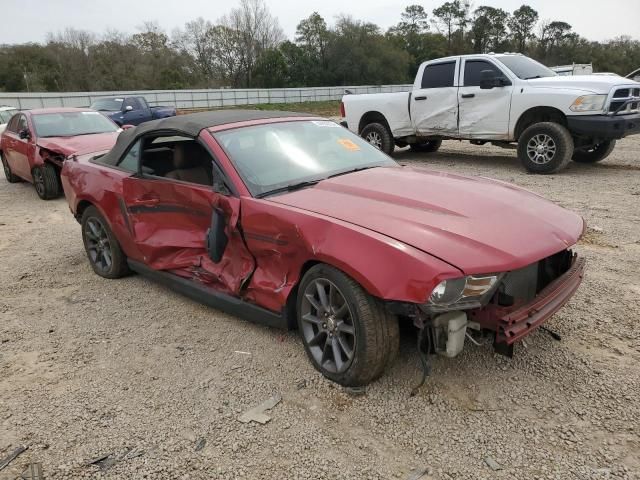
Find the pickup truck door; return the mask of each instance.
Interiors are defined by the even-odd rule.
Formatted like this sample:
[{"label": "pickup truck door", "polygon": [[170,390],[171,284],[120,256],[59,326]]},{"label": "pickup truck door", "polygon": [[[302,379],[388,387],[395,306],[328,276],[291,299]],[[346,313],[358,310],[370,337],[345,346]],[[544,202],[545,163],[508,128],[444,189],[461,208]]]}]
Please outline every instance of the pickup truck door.
[{"label": "pickup truck door", "polygon": [[[150,109],[145,107],[137,97],[127,97],[123,103],[123,117],[122,124],[136,125],[151,120],[151,113]],[[127,110],[128,106],[132,108],[131,110]]]},{"label": "pickup truck door", "polygon": [[[459,137],[473,139],[487,139],[504,140],[508,139],[511,102],[513,87],[512,82],[499,65],[489,59],[483,58],[465,58],[462,62],[459,78]],[[491,70],[501,82],[502,86],[497,86],[490,89],[480,89],[480,79],[482,70]]]},{"label": "pickup truck door", "polygon": [[410,114],[416,133],[421,136],[432,136],[437,135],[454,137],[458,135],[458,88],[457,84],[459,59],[448,59],[427,64],[419,70],[410,101]]}]

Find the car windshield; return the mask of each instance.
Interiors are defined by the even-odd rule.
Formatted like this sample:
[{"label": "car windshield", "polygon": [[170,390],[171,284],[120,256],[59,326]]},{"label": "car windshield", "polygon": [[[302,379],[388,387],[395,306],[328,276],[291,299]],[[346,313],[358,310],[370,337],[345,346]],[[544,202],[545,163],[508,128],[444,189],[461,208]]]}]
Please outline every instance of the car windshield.
[{"label": "car windshield", "polygon": [[396,166],[395,162],[379,150],[334,122],[325,120],[285,122],[239,128],[215,133],[214,136],[222,146],[228,155],[252,194],[258,197],[311,184],[336,175],[379,166]]},{"label": "car windshield", "polygon": [[38,137],[60,137],[86,135],[110,132],[115,132],[119,129],[113,122],[97,112],[89,111],[82,111],[78,112],[69,112],[38,114],[32,116],[32,120]]},{"label": "car windshield", "polygon": [[91,104],[90,108],[94,110],[101,111],[122,111],[122,106],[124,99],[122,98],[109,98],[107,99],[101,99],[97,100]]},{"label": "car windshield", "polygon": [[556,76],[556,73],[547,67],[536,61],[524,56],[518,55],[511,55],[507,56],[501,56],[495,57],[519,78],[524,80]]},{"label": "car windshield", "polygon": [[8,123],[8,122],[13,115],[18,111],[14,109],[10,110],[0,110],[0,123],[3,124]]}]

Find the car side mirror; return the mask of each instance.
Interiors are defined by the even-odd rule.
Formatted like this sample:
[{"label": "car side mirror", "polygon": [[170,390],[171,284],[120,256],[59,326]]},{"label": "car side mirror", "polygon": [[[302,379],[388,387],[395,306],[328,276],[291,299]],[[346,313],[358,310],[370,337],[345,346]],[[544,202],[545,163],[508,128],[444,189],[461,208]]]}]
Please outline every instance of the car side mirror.
[{"label": "car side mirror", "polygon": [[482,70],[480,73],[480,89],[491,89],[499,85],[499,79],[495,76],[495,72],[491,70]]},{"label": "car side mirror", "polygon": [[129,106],[126,106],[124,110],[125,112],[129,112],[133,110],[133,107],[131,105],[127,105]]},{"label": "car side mirror", "polygon": [[206,237],[206,246],[209,257],[214,263],[219,263],[222,258],[228,242],[228,238],[225,232],[226,223],[223,211],[215,207],[212,213],[211,224]]},{"label": "car side mirror", "polygon": [[31,137],[30,131],[29,130],[25,128],[19,132],[19,138],[24,140],[26,139],[30,139]]}]

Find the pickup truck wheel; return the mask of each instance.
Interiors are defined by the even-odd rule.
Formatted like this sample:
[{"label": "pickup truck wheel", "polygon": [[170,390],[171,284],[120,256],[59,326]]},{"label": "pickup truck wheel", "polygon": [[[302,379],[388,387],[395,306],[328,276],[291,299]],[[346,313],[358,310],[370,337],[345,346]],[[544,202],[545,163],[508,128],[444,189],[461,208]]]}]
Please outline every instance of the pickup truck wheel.
[{"label": "pickup truck wheel", "polygon": [[569,131],[562,125],[552,122],[541,122],[529,126],[521,135],[518,141],[518,157],[525,168],[532,173],[547,174],[554,173],[566,167],[574,152],[573,140]]},{"label": "pickup truck wheel", "polygon": [[54,166],[48,163],[46,163],[39,167],[34,167],[32,171],[33,184],[39,197],[44,200],[48,200],[56,198],[61,195],[61,188],[59,176]]},{"label": "pickup truck wheel", "polygon": [[575,149],[572,160],[579,163],[594,163],[603,160],[609,156],[613,150],[616,144],[616,140],[609,140],[611,141],[606,141],[599,144],[596,144],[584,149]]},{"label": "pickup truck wheel", "polygon": [[90,263],[95,273],[105,278],[113,279],[122,277],[130,272],[127,262],[127,259],[120,246],[119,243],[104,218],[95,206],[89,206],[83,213],[81,221],[82,235],[83,243]]},{"label": "pickup truck wheel", "polygon": [[298,288],[297,309],[298,325],[306,352],[313,366],[326,377],[335,382],[345,386],[357,386],[366,385],[380,376],[394,359],[399,347],[399,330],[397,318],[387,312],[381,301],[367,294],[357,282],[331,266],[320,264],[311,268],[304,276]]},{"label": "pickup truck wheel", "polygon": [[360,135],[369,143],[389,155],[394,151],[395,144],[391,133],[385,125],[378,123],[372,123],[365,126],[362,130]]},{"label": "pickup truck wheel", "polygon": [[410,144],[411,150],[415,152],[423,152],[432,153],[437,151],[440,147],[442,143],[442,139],[438,139],[434,140],[428,140],[423,142]]},{"label": "pickup truck wheel", "polygon": [[7,161],[4,157],[0,151],[0,160],[1,160],[4,172],[6,178],[9,183],[17,183],[22,181],[21,178],[16,175],[12,173],[11,169]]}]

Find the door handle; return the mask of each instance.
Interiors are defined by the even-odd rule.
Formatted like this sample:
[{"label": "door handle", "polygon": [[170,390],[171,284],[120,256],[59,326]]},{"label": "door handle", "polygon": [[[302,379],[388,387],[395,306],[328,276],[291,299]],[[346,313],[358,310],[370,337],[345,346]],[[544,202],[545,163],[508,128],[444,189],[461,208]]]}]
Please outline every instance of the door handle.
[{"label": "door handle", "polygon": [[419,101],[426,100],[427,98],[427,96],[417,96],[413,98],[416,100],[414,101]]},{"label": "door handle", "polygon": [[475,97],[475,94],[471,93],[467,94],[462,94],[461,97],[464,98],[471,98]]},{"label": "door handle", "polygon": [[160,203],[160,199],[156,197],[141,197],[143,198],[136,199],[133,203],[138,206],[154,206]]}]

